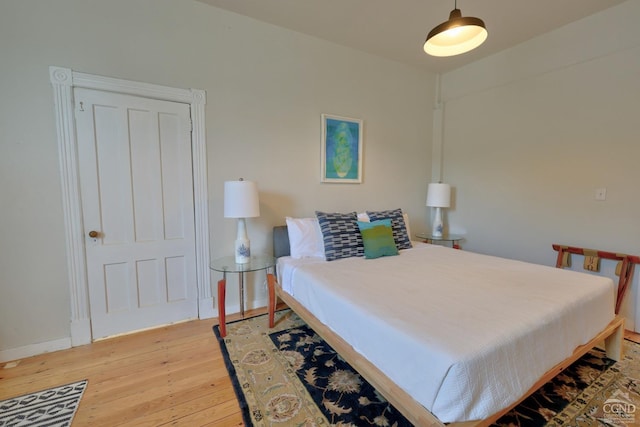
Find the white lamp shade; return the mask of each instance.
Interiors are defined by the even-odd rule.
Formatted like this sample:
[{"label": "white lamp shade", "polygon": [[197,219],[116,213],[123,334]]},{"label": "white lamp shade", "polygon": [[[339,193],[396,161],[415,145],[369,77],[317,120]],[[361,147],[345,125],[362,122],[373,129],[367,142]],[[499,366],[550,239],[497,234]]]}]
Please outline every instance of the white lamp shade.
[{"label": "white lamp shade", "polygon": [[442,183],[430,183],[428,186],[428,193],[426,202],[426,206],[431,207],[445,207],[445,208],[450,206],[450,185]]},{"label": "white lamp shade", "polygon": [[240,180],[238,181],[226,181],[224,187],[224,217],[229,218],[247,218],[260,216],[258,190],[256,183],[249,181]]}]

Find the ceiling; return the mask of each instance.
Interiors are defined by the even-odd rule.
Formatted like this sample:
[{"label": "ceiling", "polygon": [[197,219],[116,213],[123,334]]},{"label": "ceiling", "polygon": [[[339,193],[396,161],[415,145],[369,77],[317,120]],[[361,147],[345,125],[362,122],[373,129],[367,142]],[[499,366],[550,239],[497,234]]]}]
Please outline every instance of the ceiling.
[{"label": "ceiling", "polygon": [[423,53],[422,46],[428,32],[435,26],[447,20],[456,0],[197,0],[203,3],[349,47],[439,73],[446,72],[510,47],[625,1],[621,0],[457,0],[457,6],[464,16],[474,16],[484,20],[489,35],[487,41],[475,50],[455,57],[435,58]]}]

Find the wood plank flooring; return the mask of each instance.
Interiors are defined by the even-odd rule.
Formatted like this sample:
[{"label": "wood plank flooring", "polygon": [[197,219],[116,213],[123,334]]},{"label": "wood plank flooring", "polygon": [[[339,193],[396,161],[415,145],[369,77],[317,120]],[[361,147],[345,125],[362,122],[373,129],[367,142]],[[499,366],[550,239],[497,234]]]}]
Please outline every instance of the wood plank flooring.
[{"label": "wood plank flooring", "polygon": [[[96,342],[88,345],[24,359],[0,365],[0,400],[84,379],[89,382],[74,421],[74,426],[207,426],[226,427],[243,425],[240,410],[219,346],[211,329],[218,319],[207,319],[187,322]],[[628,338],[640,341],[640,333],[626,333]],[[264,309],[247,311],[247,317],[263,313]],[[228,321],[237,320],[238,316],[230,315]]]},{"label": "wood plank flooring", "polygon": [[[207,426],[226,427],[243,425],[240,409],[218,344],[212,329],[218,319],[207,319],[187,322],[99,341],[88,345],[0,364],[0,400],[84,379],[89,381],[73,423],[74,426]],[[264,313],[266,309],[247,311],[246,317]],[[230,315],[227,321],[237,320],[239,316]]]}]

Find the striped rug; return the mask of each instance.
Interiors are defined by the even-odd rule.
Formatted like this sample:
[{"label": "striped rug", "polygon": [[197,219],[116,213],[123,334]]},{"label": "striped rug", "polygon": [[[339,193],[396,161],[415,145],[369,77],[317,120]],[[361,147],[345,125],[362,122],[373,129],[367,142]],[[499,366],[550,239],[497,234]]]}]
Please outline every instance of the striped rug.
[{"label": "striped rug", "polygon": [[24,426],[35,427],[65,427],[70,426],[87,384],[87,379],[77,382],[56,387],[0,401],[0,427],[20,427]]}]

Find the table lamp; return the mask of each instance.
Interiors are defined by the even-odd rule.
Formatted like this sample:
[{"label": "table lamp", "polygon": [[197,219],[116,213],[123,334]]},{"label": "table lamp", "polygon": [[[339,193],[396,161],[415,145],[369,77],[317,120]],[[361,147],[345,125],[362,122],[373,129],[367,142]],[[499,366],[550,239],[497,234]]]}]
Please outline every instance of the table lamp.
[{"label": "table lamp", "polygon": [[250,262],[250,242],[247,234],[245,218],[256,217],[260,216],[258,190],[256,183],[250,181],[246,181],[241,178],[237,181],[226,181],[224,187],[224,218],[238,218],[237,235],[235,243],[235,262],[238,264],[245,264]]},{"label": "table lamp", "polygon": [[443,225],[441,208],[446,208],[450,206],[450,185],[442,183],[429,183],[428,188],[428,193],[426,202],[426,206],[436,208],[435,216],[432,228],[432,237],[442,237],[443,233]]}]

